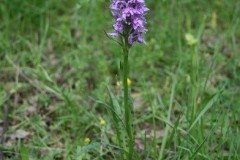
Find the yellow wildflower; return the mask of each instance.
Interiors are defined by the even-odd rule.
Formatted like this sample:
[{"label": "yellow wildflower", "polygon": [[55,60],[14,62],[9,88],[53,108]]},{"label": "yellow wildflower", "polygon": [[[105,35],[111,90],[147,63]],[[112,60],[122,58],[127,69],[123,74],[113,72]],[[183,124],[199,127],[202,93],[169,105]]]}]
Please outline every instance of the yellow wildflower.
[{"label": "yellow wildflower", "polygon": [[188,33],[186,35],[185,33],[185,38],[187,42],[188,45],[195,45],[197,42],[197,40],[192,34]]},{"label": "yellow wildflower", "polygon": [[86,137],[84,140],[85,145],[86,144],[89,144],[91,140],[89,137]]},{"label": "yellow wildflower", "polygon": [[217,15],[215,11],[212,13],[211,22],[211,26],[212,28],[216,28],[217,24]]},{"label": "yellow wildflower", "polygon": [[106,125],[106,121],[102,119],[101,118],[100,123],[101,126],[105,126]]},{"label": "yellow wildflower", "polygon": [[117,81],[116,85],[119,87],[120,85],[121,87],[121,82]]},{"label": "yellow wildflower", "polygon": [[132,82],[128,77],[127,82],[128,86],[130,86]]},{"label": "yellow wildflower", "polygon": [[[132,83],[132,82],[128,77],[127,82],[127,83],[129,87]],[[116,86],[119,87],[122,85],[122,82],[117,81]]]}]

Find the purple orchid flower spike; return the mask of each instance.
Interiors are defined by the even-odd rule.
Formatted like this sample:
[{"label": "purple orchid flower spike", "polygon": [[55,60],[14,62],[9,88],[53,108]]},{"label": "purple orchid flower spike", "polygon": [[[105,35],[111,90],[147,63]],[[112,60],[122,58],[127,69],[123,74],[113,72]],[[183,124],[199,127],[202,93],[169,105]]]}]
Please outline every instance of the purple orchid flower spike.
[{"label": "purple orchid flower spike", "polygon": [[111,5],[110,8],[113,16],[115,20],[115,22],[113,26],[114,30],[114,32],[109,34],[112,38],[117,38],[115,37],[123,36],[127,40],[129,45],[132,45],[136,43],[136,42],[141,43],[145,43],[143,36],[143,34],[147,32],[147,30],[145,27],[146,23],[145,14],[149,9],[146,6],[144,0],[113,0]]},{"label": "purple orchid flower spike", "polygon": [[118,139],[120,147],[125,149],[124,150],[121,155],[123,160],[124,159],[132,160],[135,155],[134,143],[135,139],[134,137],[133,118],[133,106],[129,102],[129,95],[128,83],[129,65],[128,58],[129,54],[129,50],[131,46],[137,43],[145,43],[143,35],[148,31],[145,27],[146,24],[145,13],[149,10],[146,6],[144,0],[112,0],[112,3],[110,7],[113,16],[116,22],[113,24],[114,32],[112,33],[108,33],[107,36],[112,39],[119,44],[122,48],[123,53],[122,56],[122,70],[121,68],[122,73],[123,95],[124,125],[119,127],[127,131],[119,133]]}]

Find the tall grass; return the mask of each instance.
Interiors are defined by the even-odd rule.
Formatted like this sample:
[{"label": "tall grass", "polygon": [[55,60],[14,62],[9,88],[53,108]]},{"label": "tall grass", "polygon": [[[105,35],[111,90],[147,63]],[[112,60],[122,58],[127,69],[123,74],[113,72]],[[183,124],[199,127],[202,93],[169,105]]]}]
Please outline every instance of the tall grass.
[{"label": "tall grass", "polygon": [[[9,130],[4,134],[6,138],[0,148],[6,159],[67,159],[126,159],[129,152],[128,139],[124,118],[122,87],[116,85],[117,81],[121,81],[120,70],[120,63],[123,57],[118,45],[106,38],[104,31],[111,30],[112,19],[108,8],[110,1],[98,0],[65,0],[61,1],[55,0],[44,1],[36,0],[30,1],[2,0],[0,6],[0,134],[4,115],[4,108],[9,107],[10,111],[8,118]],[[236,0],[191,1],[187,0],[154,1],[146,0],[147,5],[151,10],[147,16],[149,32],[146,36],[147,45],[143,46],[136,45],[130,52],[128,59],[130,65],[129,72],[132,82],[129,88],[128,102],[133,104],[134,118],[130,119],[134,126],[134,134],[131,138],[135,140],[133,155],[135,159],[161,159],[165,160],[184,159],[206,159],[235,160],[240,159],[239,108],[240,103],[239,96],[240,65],[239,45],[240,27],[239,23],[240,7],[240,2]],[[14,139],[10,137],[20,129],[30,133],[27,137]],[[197,42],[193,45],[188,45],[185,36],[189,32]],[[106,123],[103,127],[100,123],[100,119],[104,119]],[[91,142],[85,143],[84,138],[89,138]],[[215,20],[216,26],[211,25]]]}]

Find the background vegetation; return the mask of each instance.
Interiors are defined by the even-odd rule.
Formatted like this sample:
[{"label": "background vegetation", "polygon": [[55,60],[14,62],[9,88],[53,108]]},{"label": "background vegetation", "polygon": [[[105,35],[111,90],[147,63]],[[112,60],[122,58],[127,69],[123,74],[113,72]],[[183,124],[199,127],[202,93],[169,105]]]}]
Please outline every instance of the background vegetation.
[{"label": "background vegetation", "polygon": [[[0,0],[0,136],[7,127],[0,149],[6,159],[24,159],[42,160],[101,159],[118,159],[119,153],[116,142],[116,135],[113,130],[111,117],[106,110],[106,105],[109,101],[107,87],[120,98],[121,86],[116,85],[119,80],[119,63],[121,59],[121,51],[118,45],[106,37],[104,31],[108,32],[112,31],[113,19],[109,10],[110,1],[100,0]],[[131,90],[134,106],[134,123],[136,139],[136,148],[139,153],[140,159],[190,159],[235,160],[240,159],[240,129],[239,125],[240,101],[239,97],[240,89],[240,0],[146,0],[147,6],[151,9],[147,16],[148,24],[145,45],[136,45],[131,49],[130,58],[130,68]]]}]

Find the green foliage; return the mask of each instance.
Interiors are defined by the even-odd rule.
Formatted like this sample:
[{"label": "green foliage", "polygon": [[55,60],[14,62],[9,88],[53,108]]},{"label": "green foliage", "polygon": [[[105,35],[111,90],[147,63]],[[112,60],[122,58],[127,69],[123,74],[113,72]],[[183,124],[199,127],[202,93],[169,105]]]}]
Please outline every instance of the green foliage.
[{"label": "green foliage", "polygon": [[[0,145],[6,159],[62,159],[70,160],[78,159],[121,159],[121,149],[126,146],[118,143],[117,139],[125,138],[120,123],[122,108],[122,89],[115,84],[120,81],[119,72],[119,63],[122,53],[118,46],[106,37],[104,31],[108,32],[112,30],[111,26],[113,22],[109,9],[110,1],[98,0],[23,0],[1,0],[0,8],[0,133],[3,126],[5,106],[9,107],[9,126],[4,145]],[[183,159],[239,159],[240,147],[239,107],[240,103],[239,95],[240,89],[240,44],[240,0],[203,0],[199,1],[187,0],[146,0],[147,6],[151,9],[147,16],[147,23],[146,45],[137,45],[131,48],[129,57],[130,65],[131,93],[133,98],[134,110],[135,145],[138,155],[137,159],[162,159],[166,160]],[[18,129],[26,130],[31,135],[23,138],[11,139],[11,135]],[[185,38],[186,34],[192,35],[192,43],[188,43]],[[87,136],[92,140],[88,145],[83,141]],[[107,124],[103,126],[99,122],[103,118]],[[112,118],[107,111],[112,112]]]}]

